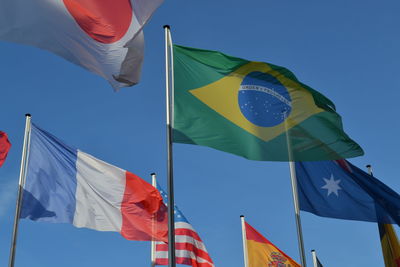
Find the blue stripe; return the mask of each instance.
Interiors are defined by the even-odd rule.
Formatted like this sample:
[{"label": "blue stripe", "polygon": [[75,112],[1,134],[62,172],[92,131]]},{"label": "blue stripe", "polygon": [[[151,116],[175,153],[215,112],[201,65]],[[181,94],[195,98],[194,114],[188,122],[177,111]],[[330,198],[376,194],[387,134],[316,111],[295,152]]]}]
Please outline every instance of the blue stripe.
[{"label": "blue stripe", "polygon": [[21,218],[30,219],[36,221],[41,221],[57,223],[72,223],[74,216],[76,204],[75,194],[77,185],[76,174],[77,149],[71,148],[49,133],[32,124],[26,183],[25,183],[21,215]]}]

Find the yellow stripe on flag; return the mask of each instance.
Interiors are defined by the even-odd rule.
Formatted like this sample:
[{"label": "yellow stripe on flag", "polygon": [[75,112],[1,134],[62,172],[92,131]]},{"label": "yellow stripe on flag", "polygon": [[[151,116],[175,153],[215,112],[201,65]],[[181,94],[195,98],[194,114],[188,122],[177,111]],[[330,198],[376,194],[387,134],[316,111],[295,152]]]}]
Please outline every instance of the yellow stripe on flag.
[{"label": "yellow stripe on flag", "polygon": [[379,228],[381,237],[381,243],[382,249],[385,265],[385,267],[400,267],[400,247],[398,239],[394,229],[392,225],[390,224],[379,224]]}]

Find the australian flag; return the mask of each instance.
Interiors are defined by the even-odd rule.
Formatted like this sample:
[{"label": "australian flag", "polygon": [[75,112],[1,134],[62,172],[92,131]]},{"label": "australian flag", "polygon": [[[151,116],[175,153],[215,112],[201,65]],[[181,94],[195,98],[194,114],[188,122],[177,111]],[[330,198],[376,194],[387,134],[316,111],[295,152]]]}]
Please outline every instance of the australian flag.
[{"label": "australian flag", "polygon": [[300,209],[320,216],[343,219],[387,223],[400,225],[400,196],[393,190],[375,178],[345,160],[338,160],[336,161],[300,162],[296,162],[296,169]]}]

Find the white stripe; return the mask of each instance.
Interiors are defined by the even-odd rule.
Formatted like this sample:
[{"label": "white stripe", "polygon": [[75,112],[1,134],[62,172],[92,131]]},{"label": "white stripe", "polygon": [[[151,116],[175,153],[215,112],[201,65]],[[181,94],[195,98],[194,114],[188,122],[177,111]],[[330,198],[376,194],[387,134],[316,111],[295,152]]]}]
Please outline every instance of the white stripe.
[{"label": "white stripe", "polygon": [[[176,257],[188,258],[195,259],[197,262],[202,263],[207,263],[211,265],[212,266],[214,266],[215,265],[206,260],[200,257],[196,257],[196,256],[192,251],[184,250],[176,250]],[[156,259],[168,259],[168,251],[157,251],[156,254]]]},{"label": "white stripe", "polygon": [[122,225],[122,217],[120,209],[125,189],[126,177],[125,171],[107,163],[97,159],[92,156],[78,150],[76,163],[77,171],[76,209],[73,224],[77,227],[84,227],[101,231],[115,231],[120,232]]},{"label": "white stripe", "polygon": [[[193,245],[197,248],[206,252],[207,252],[205,245],[201,242],[191,237],[187,236],[181,236],[177,235],[175,238],[175,243],[189,243]],[[160,242],[159,241],[155,243],[158,244],[164,244],[166,243]]]},{"label": "white stripe", "polygon": [[189,236],[176,235],[175,238],[175,242],[178,243],[189,243],[194,245],[195,247],[204,251],[207,251],[203,242],[198,241],[198,240],[193,238]]},{"label": "white stripe", "polygon": [[[194,245],[195,247],[204,251],[207,252],[206,248],[203,242],[200,241],[190,236],[184,235],[177,235],[176,233],[175,238],[175,243],[189,243]],[[184,226],[185,224],[185,227],[179,227],[177,224],[179,223],[175,223],[176,227],[175,229],[181,228],[185,229],[189,229],[195,232],[195,231],[191,225],[186,223],[180,223],[181,225],[179,226]],[[155,242],[158,244],[165,244],[162,242]],[[189,225],[190,227],[190,228],[188,227]]]},{"label": "white stripe", "polygon": [[[190,236],[184,235],[175,235],[175,243],[188,243],[192,244],[197,248],[206,252],[207,252],[206,248],[203,242],[200,241]],[[175,229],[187,229],[191,230],[196,233],[197,233],[192,226],[192,225],[185,222],[176,222],[175,225]],[[156,244],[165,244],[162,242],[156,242]]]},{"label": "white stripe", "polygon": [[273,89],[266,87],[258,85],[241,85],[240,87],[240,91],[259,91],[264,92],[273,96],[280,100],[282,102],[291,107],[292,106],[291,102],[277,92]]},{"label": "white stripe", "polygon": [[176,222],[175,225],[175,229],[189,229],[195,232],[197,232],[194,229],[191,224],[184,222]]},{"label": "white stripe", "polygon": [[[200,250],[204,251],[208,256],[208,253],[204,244],[204,243],[190,236],[184,235],[175,235],[175,243],[188,243],[192,244],[197,248]],[[210,265],[210,266],[214,266],[214,264],[199,256],[196,256],[193,251],[187,250],[180,250],[176,249],[176,257],[189,258],[196,260],[199,263],[206,263]],[[197,233],[190,223],[183,222],[176,222],[175,225],[175,229],[186,229],[191,230],[196,233]],[[168,259],[168,251],[156,251],[155,256],[156,259]],[[156,244],[164,244],[166,243],[160,242],[156,242]]]},{"label": "white stripe", "polygon": [[[189,236],[177,235],[175,237],[175,243],[188,243],[193,245],[197,248],[207,253],[208,253],[204,244],[204,243],[197,240]],[[166,243],[160,242],[156,242],[156,244],[164,244]],[[177,250],[178,252],[178,249]]]}]

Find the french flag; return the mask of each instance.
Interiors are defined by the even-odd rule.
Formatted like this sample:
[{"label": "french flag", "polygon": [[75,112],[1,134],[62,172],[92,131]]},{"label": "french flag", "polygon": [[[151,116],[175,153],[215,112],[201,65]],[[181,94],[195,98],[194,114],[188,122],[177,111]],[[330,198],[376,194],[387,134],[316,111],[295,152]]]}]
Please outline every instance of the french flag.
[{"label": "french flag", "polygon": [[21,218],[44,222],[57,223],[70,223],[77,227],[83,227],[100,231],[111,231],[120,232],[123,237],[130,240],[158,240],[167,241],[167,209],[159,192],[153,186],[134,174],[109,164],[81,151],[68,146],[49,133],[32,124],[31,126],[27,173],[22,202]]}]

